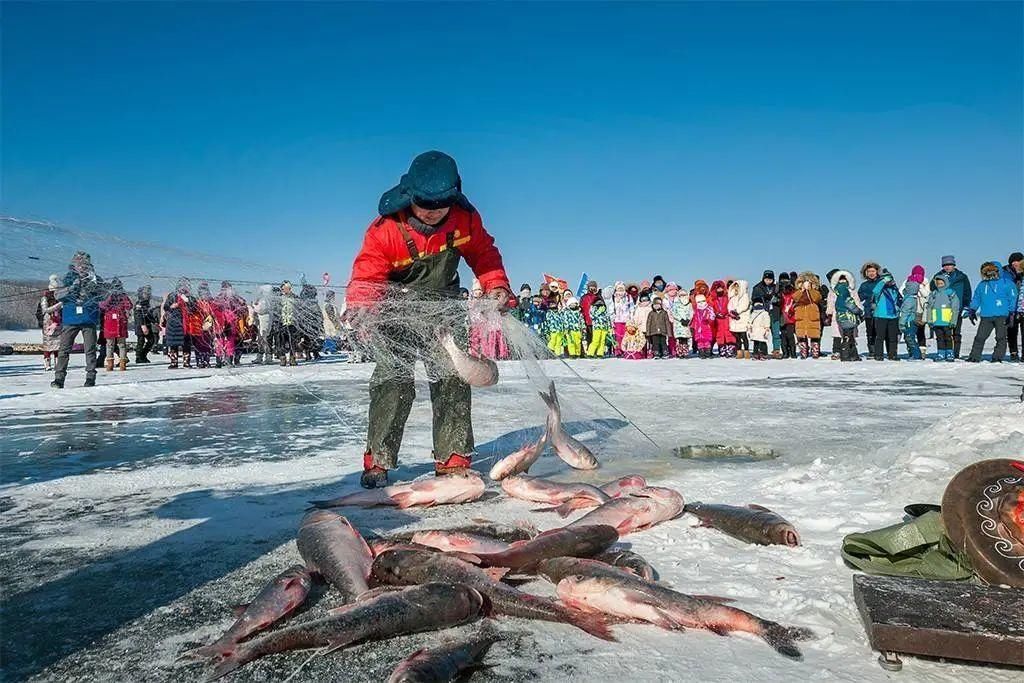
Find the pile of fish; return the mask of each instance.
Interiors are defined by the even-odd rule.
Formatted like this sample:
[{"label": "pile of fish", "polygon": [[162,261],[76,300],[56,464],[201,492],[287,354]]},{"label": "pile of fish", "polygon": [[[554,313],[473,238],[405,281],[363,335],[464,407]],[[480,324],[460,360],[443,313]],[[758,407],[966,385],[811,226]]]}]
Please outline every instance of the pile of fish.
[{"label": "pile of fish", "polygon": [[[540,441],[502,459],[490,473],[508,497],[543,505],[534,511],[553,512],[563,519],[579,510],[587,511],[564,526],[541,532],[529,523],[504,524],[481,521],[448,529],[425,529],[389,535],[363,534],[345,517],[327,508],[386,506],[404,508],[473,502],[482,497],[487,485],[479,475],[437,477],[315,502],[301,521],[295,546],[303,562],[280,573],[237,615],[237,619],[218,639],[183,656],[208,662],[212,681],[264,656],[293,650],[320,649],[324,652],[425,631],[440,631],[483,619],[506,617],[561,623],[603,640],[616,641],[612,626],[623,623],[646,623],[666,630],[705,629],[720,635],[741,631],[759,637],[783,656],[801,658],[797,643],[813,636],[807,629],[782,625],[728,604],[728,598],[682,593],[660,582],[653,566],[643,557],[619,544],[621,538],[691,513],[706,525],[749,543],[795,546],[801,541],[793,525],[767,508],[689,503],[674,489],[648,485],[642,476],[630,475],[599,485],[557,482],[525,474],[549,442],[573,469],[597,468],[593,453],[563,430],[554,383],[543,397],[550,413]],[[392,683],[451,681],[482,664],[491,646],[501,638],[487,627],[470,637],[440,639],[436,647],[415,650],[399,663],[388,680]],[[328,584],[337,605],[324,616],[310,619],[295,614],[307,597],[315,580]],[[540,577],[554,585],[555,597],[543,597],[522,589]],[[290,617],[292,623],[276,629],[270,627]]]}]

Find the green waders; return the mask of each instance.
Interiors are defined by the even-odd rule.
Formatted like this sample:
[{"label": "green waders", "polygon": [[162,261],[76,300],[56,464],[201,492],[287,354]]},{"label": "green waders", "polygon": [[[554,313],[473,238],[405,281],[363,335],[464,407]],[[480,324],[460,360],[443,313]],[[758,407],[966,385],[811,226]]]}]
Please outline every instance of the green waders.
[{"label": "green waders", "polygon": [[[475,449],[471,420],[471,389],[455,372],[446,353],[432,333],[404,326],[387,324],[387,304],[382,309],[381,334],[391,348],[379,358],[369,383],[370,398],[367,448],[375,465],[387,469],[395,469],[407,419],[415,397],[414,366],[417,359],[424,363],[428,378],[433,414],[433,446],[435,460],[445,462],[451,454],[468,455]],[[449,233],[446,249],[436,254],[420,254],[409,234],[404,220],[400,220],[399,227],[413,263],[391,277],[390,282],[406,287],[410,297],[444,298],[457,295],[459,283],[458,270],[461,254],[453,244],[454,233]],[[402,306],[403,297],[400,293],[393,298],[396,306]]]}]

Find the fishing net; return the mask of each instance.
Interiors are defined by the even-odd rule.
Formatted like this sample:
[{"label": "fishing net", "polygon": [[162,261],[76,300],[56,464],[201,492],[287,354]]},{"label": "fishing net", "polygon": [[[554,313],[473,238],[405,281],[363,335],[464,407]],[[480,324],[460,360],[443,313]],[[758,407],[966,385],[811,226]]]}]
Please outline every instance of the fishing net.
[{"label": "fishing net", "polygon": [[[82,231],[47,223],[4,217],[0,259],[0,329],[19,323],[35,328],[37,305],[55,278],[57,299],[73,288],[100,302],[123,291],[134,305],[143,294],[150,294],[151,326],[160,333],[153,360],[168,347],[171,311],[179,310],[190,339],[188,354],[193,365],[214,367],[244,383],[264,373],[291,373],[277,381],[311,398],[342,446],[363,449],[367,433],[367,385],[412,377],[418,392],[407,427],[402,454],[431,449],[429,384],[460,375],[467,365],[496,363],[497,383],[473,388],[472,398],[477,467],[486,472],[493,462],[540,438],[549,411],[539,394],[556,385],[565,430],[589,447],[602,463],[602,470],[572,474],[575,479],[599,481],[626,471],[636,459],[656,455],[658,447],[584,375],[594,366],[555,359],[537,331],[499,310],[498,301],[485,297],[466,299],[453,290],[433,291],[393,284],[356,282],[347,287],[331,284],[327,272],[313,284],[298,269]],[[530,472],[539,475],[571,474],[549,447]],[[129,344],[136,342],[137,308],[129,325]],[[88,267],[69,266],[77,254],[88,254]],[[275,368],[252,367],[257,359]],[[302,367],[283,369],[294,360]],[[268,445],[277,436],[266,434]]]}]

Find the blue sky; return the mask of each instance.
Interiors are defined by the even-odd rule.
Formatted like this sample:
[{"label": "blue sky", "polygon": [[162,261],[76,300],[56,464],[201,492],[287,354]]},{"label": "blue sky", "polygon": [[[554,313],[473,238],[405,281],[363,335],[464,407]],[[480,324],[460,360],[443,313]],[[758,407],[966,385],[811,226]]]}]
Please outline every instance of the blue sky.
[{"label": "blue sky", "polygon": [[415,153],[437,147],[458,158],[467,191],[502,247],[514,286],[552,270],[573,281],[585,269],[600,280],[649,277],[654,272],[682,281],[728,275],[756,279],[763,267],[824,270],[876,258],[903,276],[916,261],[933,267],[943,253],[954,252],[972,276],[981,260],[1024,248],[1024,56],[1021,3],[974,3],[342,4],[3,3],[3,212],[279,265],[344,278],[381,193],[395,183]]}]

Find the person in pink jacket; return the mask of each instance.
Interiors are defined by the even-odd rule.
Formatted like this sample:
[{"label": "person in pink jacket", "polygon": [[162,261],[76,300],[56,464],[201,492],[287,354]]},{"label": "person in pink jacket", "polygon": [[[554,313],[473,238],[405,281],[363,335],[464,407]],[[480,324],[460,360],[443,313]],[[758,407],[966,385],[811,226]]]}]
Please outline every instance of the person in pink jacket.
[{"label": "person in pink jacket", "polygon": [[698,350],[698,357],[703,358],[711,358],[711,349],[715,339],[715,313],[704,294],[696,294],[694,313],[691,323],[691,328],[693,332],[693,338]]},{"label": "person in pink jacket", "polygon": [[133,303],[124,291],[122,283],[119,279],[113,278],[110,285],[110,293],[105,300],[100,303],[100,307],[103,317],[103,334],[107,342],[105,367],[107,371],[113,371],[115,347],[119,356],[119,370],[126,371],[127,358],[128,316],[133,307]]}]

